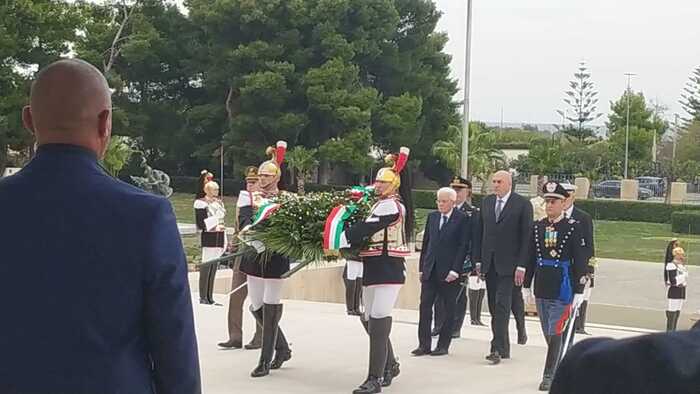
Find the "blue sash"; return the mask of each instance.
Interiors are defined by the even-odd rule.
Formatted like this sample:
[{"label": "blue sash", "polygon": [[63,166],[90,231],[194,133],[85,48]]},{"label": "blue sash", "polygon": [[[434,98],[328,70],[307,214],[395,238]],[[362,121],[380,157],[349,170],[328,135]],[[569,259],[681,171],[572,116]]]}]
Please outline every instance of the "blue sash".
[{"label": "blue sash", "polygon": [[560,287],[559,300],[568,304],[573,301],[573,290],[571,284],[569,272],[570,262],[569,260],[562,261],[558,260],[548,259],[539,259],[538,262],[539,267],[544,266],[557,268],[562,267],[562,279]]}]

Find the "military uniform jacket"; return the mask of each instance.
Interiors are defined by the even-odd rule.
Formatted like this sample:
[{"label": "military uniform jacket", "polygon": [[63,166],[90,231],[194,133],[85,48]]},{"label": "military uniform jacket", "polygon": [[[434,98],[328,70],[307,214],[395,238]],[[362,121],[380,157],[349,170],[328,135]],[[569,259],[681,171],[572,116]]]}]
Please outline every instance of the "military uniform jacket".
[{"label": "military uniform jacket", "polygon": [[[579,294],[583,292],[585,286],[580,282],[587,272],[586,250],[582,243],[582,235],[579,221],[572,219],[567,220],[563,218],[553,225],[548,219],[539,220],[533,225],[532,234],[532,242],[524,286],[530,288],[534,277],[535,281],[534,293],[537,298],[550,299],[559,299],[570,302],[574,292]],[[572,294],[564,298],[564,290],[568,286]],[[568,285],[564,282],[568,280]]]},{"label": "military uniform jacket", "polygon": [[[201,231],[201,247],[225,248],[226,238],[224,231],[216,231],[215,228],[217,225],[222,224],[226,211],[222,201],[217,198],[209,202],[205,198],[195,200],[194,205],[195,216],[197,229]],[[208,219],[214,217],[219,218],[215,221],[209,221]]]},{"label": "military uniform jacket", "polygon": [[[579,222],[581,227],[582,243],[585,243],[584,247],[586,251],[587,262],[595,256],[594,229],[593,221],[591,215],[574,205],[571,218]],[[594,279],[595,269],[592,265],[587,265],[587,272],[590,277],[590,287],[594,287]]]},{"label": "military uniform jacket", "polygon": [[406,241],[406,235],[404,231],[403,220],[405,209],[398,196],[393,196],[381,200],[374,205],[370,214],[366,220],[355,224],[345,230],[345,235],[350,245],[362,245],[369,239],[369,247],[359,252],[363,262],[363,285],[368,286],[386,284],[405,284],[405,257],[410,254]]},{"label": "military uniform jacket", "polygon": [[682,264],[677,264],[674,260],[666,264],[666,271],[668,275],[668,279],[667,283],[668,288],[667,297],[670,299],[686,299],[686,288],[688,277],[688,270],[686,266]]},{"label": "military uniform jacket", "polygon": [[[240,270],[248,275],[261,278],[270,279],[280,279],[283,274],[289,271],[290,267],[290,261],[288,257],[276,253],[270,254],[264,253],[256,255],[244,255],[241,262]],[[256,211],[253,205],[253,197],[248,191],[241,191],[239,194],[239,201],[237,205],[239,209],[239,230],[247,225],[252,223]]]}]

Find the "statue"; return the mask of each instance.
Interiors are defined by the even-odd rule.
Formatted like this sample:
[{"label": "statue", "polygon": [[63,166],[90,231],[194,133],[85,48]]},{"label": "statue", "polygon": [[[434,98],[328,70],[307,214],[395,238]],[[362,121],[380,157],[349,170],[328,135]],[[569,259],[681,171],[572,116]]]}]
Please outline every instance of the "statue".
[{"label": "statue", "polygon": [[173,194],[173,190],[170,186],[170,177],[163,171],[155,169],[148,165],[145,156],[142,152],[137,152],[141,157],[141,162],[140,166],[143,170],[145,176],[141,177],[131,176],[132,182],[138,187],[146,191],[169,198]]}]

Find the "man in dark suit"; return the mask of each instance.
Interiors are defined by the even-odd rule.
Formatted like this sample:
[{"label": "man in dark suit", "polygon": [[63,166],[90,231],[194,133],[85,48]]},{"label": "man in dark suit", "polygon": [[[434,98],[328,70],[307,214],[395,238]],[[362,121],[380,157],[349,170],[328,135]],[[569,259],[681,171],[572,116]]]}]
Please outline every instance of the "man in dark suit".
[{"label": "man in dark suit", "polygon": [[[565,217],[568,219],[573,219],[579,222],[582,230],[583,239],[581,243],[586,251],[586,262],[588,269],[587,275],[589,284],[584,291],[584,300],[580,307],[578,315],[575,320],[574,327],[576,334],[591,335],[585,329],[585,325],[588,302],[590,299],[592,289],[594,286],[594,277],[595,269],[591,262],[595,255],[594,240],[594,227],[591,215],[579,208],[575,206],[576,192],[577,189],[575,185],[567,183],[562,185],[567,192],[569,192],[569,196],[565,201],[564,207],[565,211]],[[571,337],[573,342],[573,334]]]},{"label": "man in dark suit", "polygon": [[10,319],[0,327],[0,392],[21,394],[106,394],[201,393],[198,357],[186,261],[172,208],[167,200],[128,185],[108,175],[98,162],[105,154],[111,135],[111,99],[107,82],[99,71],[87,63],[79,60],[61,60],[41,70],[32,86],[30,104],[23,112],[24,125],[35,135],[38,146],[36,157],[19,173],[0,181],[0,249],[4,255],[0,263],[0,277],[8,279],[0,288],[0,308]]},{"label": "man in dark suit", "polygon": [[652,334],[619,340],[608,338],[592,338],[580,342],[569,351],[558,367],[549,394],[613,393],[618,394],[698,394],[700,386],[700,321],[689,331],[682,331]]},{"label": "man in dark suit", "polygon": [[419,347],[412,352],[415,356],[430,354],[434,356],[447,355],[452,338],[453,324],[443,324],[437,346],[435,350],[431,350],[431,335],[432,309],[438,293],[444,301],[446,322],[454,322],[456,299],[460,286],[458,280],[462,272],[471,230],[468,226],[469,222],[465,214],[455,208],[456,191],[449,188],[442,188],[437,193],[437,200],[438,210],[429,214],[426,222],[420,258],[421,286],[420,312],[418,336],[419,340]]},{"label": "man in dark suit", "polygon": [[480,213],[481,226],[479,236],[482,241],[475,244],[473,256],[477,272],[486,277],[488,303],[491,316],[492,339],[490,353],[486,358],[493,364],[499,364],[502,358],[510,358],[510,347],[508,329],[514,286],[522,286],[527,265],[529,241],[533,219],[532,206],[528,200],[512,191],[512,177],[507,171],[498,171],[492,177],[493,194],[486,197],[482,202]]}]

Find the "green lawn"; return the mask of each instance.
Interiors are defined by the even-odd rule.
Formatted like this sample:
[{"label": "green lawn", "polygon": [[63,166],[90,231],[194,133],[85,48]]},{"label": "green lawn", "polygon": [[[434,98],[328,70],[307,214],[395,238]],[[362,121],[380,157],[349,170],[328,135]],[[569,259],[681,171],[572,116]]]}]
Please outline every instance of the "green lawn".
[{"label": "green lawn", "polygon": [[[696,250],[700,251],[700,236],[675,234],[671,232],[671,224],[664,224],[612,221],[595,221],[595,237],[597,257],[614,258],[643,261],[647,261],[660,263],[663,259],[666,245],[671,238],[676,237],[680,239],[683,246],[686,250],[690,264],[700,265],[700,253],[696,253]],[[170,198],[179,222],[184,223],[194,223],[194,215],[192,205],[194,197],[188,194],[176,193]],[[191,261],[200,253],[198,249],[198,240],[195,236],[182,237],[189,260]],[[227,209],[227,225],[234,224],[235,201],[234,197],[225,197],[225,202]],[[427,209],[416,209],[416,231],[422,231],[425,223],[425,218],[431,210]]]}]

